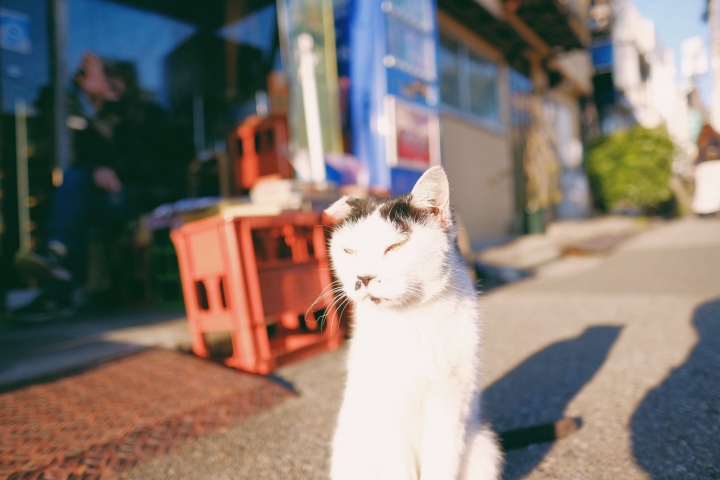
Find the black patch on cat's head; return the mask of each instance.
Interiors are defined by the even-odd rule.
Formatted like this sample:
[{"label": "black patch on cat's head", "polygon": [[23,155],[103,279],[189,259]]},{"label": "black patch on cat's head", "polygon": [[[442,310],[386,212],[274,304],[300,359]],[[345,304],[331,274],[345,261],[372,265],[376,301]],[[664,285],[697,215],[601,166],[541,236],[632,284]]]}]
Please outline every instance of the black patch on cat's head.
[{"label": "black patch on cat's head", "polygon": [[423,223],[433,215],[432,210],[418,208],[412,204],[412,196],[410,194],[391,199],[365,198],[363,199],[351,197],[347,198],[347,204],[350,208],[350,212],[339,222],[334,226],[337,227],[347,222],[352,223],[356,223],[371,215],[377,208],[382,218],[392,224],[395,228],[404,233],[409,232],[413,223]]},{"label": "black patch on cat's head", "polygon": [[351,197],[347,199],[347,203],[351,208],[350,213],[343,219],[343,223],[346,222],[356,223],[361,220],[371,215],[377,207],[378,203],[375,199],[371,198],[360,199],[360,198]]},{"label": "black patch on cat's head", "polygon": [[380,207],[379,212],[382,218],[388,221],[392,224],[400,231],[404,233],[410,231],[412,223],[423,223],[432,216],[433,212],[429,210],[417,208],[412,203],[412,195],[410,194],[391,199],[385,202]]}]

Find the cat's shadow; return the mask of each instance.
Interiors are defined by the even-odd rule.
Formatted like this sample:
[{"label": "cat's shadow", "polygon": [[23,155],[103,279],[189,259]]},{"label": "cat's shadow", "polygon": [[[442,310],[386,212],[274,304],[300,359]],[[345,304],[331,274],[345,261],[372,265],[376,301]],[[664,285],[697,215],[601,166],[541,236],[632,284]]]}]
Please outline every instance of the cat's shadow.
[{"label": "cat's shadow", "polygon": [[[568,404],[598,370],[604,362],[611,347],[619,336],[621,326],[594,326],[587,329],[577,337],[555,343],[532,355],[511,371],[484,390],[483,397],[484,417],[490,421],[495,431],[500,432],[554,422],[562,418]],[[516,479],[525,476],[539,464],[551,448],[552,443],[543,443],[506,453],[505,479]]]}]

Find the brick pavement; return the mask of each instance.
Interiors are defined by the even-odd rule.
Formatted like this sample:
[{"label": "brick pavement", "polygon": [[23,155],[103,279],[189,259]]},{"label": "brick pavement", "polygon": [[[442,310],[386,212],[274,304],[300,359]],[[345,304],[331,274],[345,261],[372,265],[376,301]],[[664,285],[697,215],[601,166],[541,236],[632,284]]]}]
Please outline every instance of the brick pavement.
[{"label": "brick pavement", "polygon": [[218,430],[247,416],[267,409],[291,396],[291,391],[267,379],[243,373],[181,353],[161,350],[149,350],[71,377],[31,386],[0,395],[0,478],[19,479],[82,479],[87,480],[112,477],[143,460],[167,453],[180,444],[186,444],[198,437]]}]

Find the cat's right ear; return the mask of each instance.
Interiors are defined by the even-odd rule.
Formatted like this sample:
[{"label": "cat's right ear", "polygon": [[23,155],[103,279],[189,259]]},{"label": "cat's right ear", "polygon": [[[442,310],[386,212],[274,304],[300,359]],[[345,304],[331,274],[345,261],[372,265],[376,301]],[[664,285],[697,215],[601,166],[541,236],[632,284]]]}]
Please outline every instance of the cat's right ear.
[{"label": "cat's right ear", "polygon": [[350,214],[352,210],[351,201],[354,200],[354,197],[344,196],[338,200],[326,209],[324,213],[334,220],[336,222],[342,221],[344,219]]}]

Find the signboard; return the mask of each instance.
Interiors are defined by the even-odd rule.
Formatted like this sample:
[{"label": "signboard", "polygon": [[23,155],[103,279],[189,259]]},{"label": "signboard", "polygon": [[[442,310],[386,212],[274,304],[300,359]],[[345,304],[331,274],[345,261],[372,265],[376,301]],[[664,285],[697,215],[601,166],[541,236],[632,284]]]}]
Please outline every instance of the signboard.
[{"label": "signboard", "polygon": [[384,109],[388,125],[385,147],[386,164],[391,168],[392,188],[395,193],[403,193],[414,184],[421,172],[440,163],[440,140],[438,104],[436,53],[436,39],[434,24],[434,2],[430,0],[386,0],[381,4],[385,17],[385,52],[383,63],[386,70],[386,93]]},{"label": "signboard", "polygon": [[390,166],[422,171],[432,166],[440,164],[440,143],[439,120],[438,116],[434,111],[401,101],[392,96],[386,96],[386,105],[388,116],[389,128],[387,146],[387,161]]},{"label": "signboard", "polygon": [[428,0],[384,0],[381,5],[382,10],[390,15],[394,16],[401,19],[407,23],[416,26],[414,27],[427,33],[432,33],[434,15],[432,2]]},{"label": "signboard", "polygon": [[436,59],[437,39],[436,0],[334,0],[338,34],[338,62],[340,71],[349,87],[346,106],[348,139],[347,145],[355,156],[367,165],[371,185],[398,194],[409,193],[424,170],[440,162],[439,119],[439,95]]},{"label": "signboard", "polygon": [[384,61],[385,67],[394,67],[426,81],[434,81],[436,77],[435,52],[435,42],[433,37],[421,31],[401,20],[389,14],[386,20],[387,51]]},{"label": "signboard", "polygon": [[5,50],[23,54],[31,54],[32,45],[30,31],[31,21],[29,15],[11,10],[7,9],[0,9],[0,48]]}]

